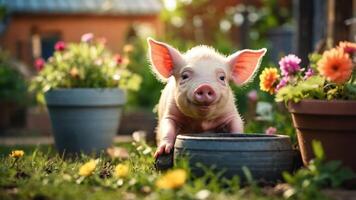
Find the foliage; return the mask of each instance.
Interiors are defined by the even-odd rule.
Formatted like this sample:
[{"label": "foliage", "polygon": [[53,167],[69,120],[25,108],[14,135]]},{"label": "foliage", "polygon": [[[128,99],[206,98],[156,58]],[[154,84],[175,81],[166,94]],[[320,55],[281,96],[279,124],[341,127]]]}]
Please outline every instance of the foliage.
[{"label": "foliage", "polygon": [[281,26],[281,25],[290,24],[292,18],[291,13],[288,8],[285,4],[280,4],[282,3],[277,0],[263,0],[263,5],[259,11],[262,15],[256,23],[260,28],[261,32],[265,33],[266,32],[273,28]]},{"label": "foliage", "polygon": [[296,136],[295,129],[292,124],[292,120],[290,115],[284,111],[279,109],[277,107],[272,109],[275,111],[273,112],[272,121],[267,121],[255,120],[247,121],[245,128],[244,128],[246,133],[266,133],[266,131],[269,127],[273,127],[277,129],[275,134],[286,135],[290,137],[292,145],[297,145],[297,140]]},{"label": "foliage", "polygon": [[320,189],[330,187],[334,188],[340,186],[344,181],[349,179],[356,178],[356,174],[354,174],[351,170],[347,168],[343,168],[340,161],[330,161],[326,162],[325,157],[321,143],[317,141],[313,141],[312,145],[315,156],[316,156],[314,160],[312,160],[306,168],[299,169],[294,175],[286,172],[283,175],[284,178],[292,187],[284,192],[284,196],[289,199],[327,199],[321,192],[320,194]]},{"label": "foliage", "polygon": [[142,81],[141,85],[140,90],[134,93],[129,93],[128,98],[128,104],[131,108],[134,107],[147,108],[152,109],[158,102],[161,91],[164,85],[158,81],[151,71],[149,65],[148,57],[146,56],[147,52],[147,43],[145,39],[137,38],[129,42],[133,49],[129,56],[130,62],[127,67],[133,70],[132,71],[142,77]]},{"label": "foliage", "polygon": [[[281,76],[274,76],[273,79],[268,76],[269,71],[265,70],[260,77],[261,90],[277,95],[275,99],[278,102],[298,102],[303,99],[350,100],[356,100],[356,85],[355,76],[356,78],[355,61],[356,43],[346,42],[340,42],[338,46],[321,54],[314,53],[309,56],[310,64],[310,68],[304,69],[299,65],[301,61],[297,56],[291,54],[282,58],[279,63],[281,74]],[[271,68],[276,70],[276,68]]]},{"label": "foliage", "polygon": [[0,20],[2,20],[3,21],[8,13],[8,11],[5,5],[0,5]]},{"label": "foliage", "polygon": [[1,76],[0,83],[0,99],[3,101],[10,101],[20,103],[24,103],[26,95],[26,86],[24,78],[11,64],[9,60],[9,57],[7,53],[3,51],[0,51],[0,78]]},{"label": "foliage", "polygon": [[295,86],[289,85],[284,87],[280,89],[276,95],[276,98],[275,98],[277,102],[283,102],[281,101],[287,102],[289,101],[298,102],[303,99],[323,99],[325,98],[325,94],[323,90],[325,80],[323,77],[319,76],[314,76],[304,81],[298,82]]},{"label": "foliage", "polygon": [[127,53],[123,56],[118,54],[114,55],[106,48],[104,39],[96,40],[85,33],[82,38],[82,42],[76,43],[66,44],[62,41],[57,42],[56,49],[53,56],[48,59],[46,63],[38,59],[35,64],[39,74],[31,81],[30,90],[37,92],[39,99],[41,100],[42,95],[49,90],[59,88],[113,88],[118,87],[127,90],[138,90],[141,82],[141,77],[128,69],[127,65],[129,61]]}]

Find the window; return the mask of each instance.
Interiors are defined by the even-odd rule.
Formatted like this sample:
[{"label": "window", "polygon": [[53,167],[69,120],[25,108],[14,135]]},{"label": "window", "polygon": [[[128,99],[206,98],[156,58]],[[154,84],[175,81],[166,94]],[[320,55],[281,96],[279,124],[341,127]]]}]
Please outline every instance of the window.
[{"label": "window", "polygon": [[51,33],[53,34],[41,34],[41,56],[42,58],[47,59],[53,55],[54,51],[54,47],[56,43],[56,42],[60,40],[60,34],[56,33]]},{"label": "window", "polygon": [[33,58],[36,58],[41,57],[45,59],[47,59],[53,55],[54,51],[54,47],[57,41],[61,40],[61,36],[59,32],[35,32],[37,33],[33,33],[31,38],[32,46],[32,54]]}]

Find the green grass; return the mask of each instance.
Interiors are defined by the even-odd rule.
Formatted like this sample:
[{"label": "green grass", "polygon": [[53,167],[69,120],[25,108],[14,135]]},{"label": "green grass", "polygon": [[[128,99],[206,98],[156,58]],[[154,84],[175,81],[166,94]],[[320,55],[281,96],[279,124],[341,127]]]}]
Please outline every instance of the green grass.
[{"label": "green grass", "polygon": [[[187,176],[186,180],[174,189],[163,189],[156,186],[156,181],[161,179],[167,173],[154,170],[153,148],[144,143],[122,143],[117,146],[128,149],[129,154],[128,158],[111,157],[104,153],[98,157],[82,155],[75,158],[64,159],[58,155],[52,146],[24,146],[0,147],[0,200],[20,200],[24,199],[35,200],[53,200],[82,199],[91,200],[98,199],[102,200],[111,199],[221,199],[259,199],[263,200],[272,199],[326,199],[319,191],[326,187],[337,187],[345,180],[356,175],[342,169],[338,161],[330,162],[324,162],[321,144],[314,146],[317,157],[310,165],[294,174],[284,173],[290,188],[284,191],[275,192],[272,188],[268,189],[257,186],[254,181],[246,177],[250,183],[241,187],[238,176],[231,179],[224,179],[218,174],[209,169],[205,169],[205,176],[197,177],[190,173],[187,159],[183,159],[175,163],[174,170],[183,169]],[[97,159],[97,164],[92,174],[86,177],[79,175],[80,166],[92,159]],[[119,164],[129,166],[130,172],[126,177],[118,177],[114,176],[115,167]],[[25,150],[25,155],[17,159],[9,156],[10,151],[20,149]],[[176,176],[167,180],[169,181],[175,180],[180,178]]]},{"label": "green grass", "polygon": [[[150,147],[145,144],[131,144],[125,143],[118,146],[128,148],[129,154],[129,159],[112,158],[104,154],[97,158],[83,155],[76,158],[66,159],[61,158],[55,151],[52,146],[26,146],[0,147],[0,199],[43,199],[50,200],[61,199],[65,200],[70,199],[98,199],[102,200],[109,199],[195,199],[204,197],[204,192],[207,199],[235,199],[239,198],[250,199],[278,199],[281,197],[273,196],[267,196],[260,191],[257,187],[247,187],[241,188],[238,179],[227,180],[219,178],[216,174],[209,172],[203,177],[197,178],[189,173],[189,168],[185,159],[175,164],[175,168],[184,169],[187,173],[188,178],[182,186],[175,189],[161,189],[157,187],[155,183],[165,172],[159,172],[154,169],[153,163],[152,150],[149,152]],[[83,164],[93,158],[99,161],[92,175],[85,177],[79,175],[78,170]],[[113,175],[114,167],[121,162],[129,166],[130,172],[128,176],[124,178],[118,178]],[[23,157],[16,159],[9,156],[10,151],[20,148],[26,152]]]}]

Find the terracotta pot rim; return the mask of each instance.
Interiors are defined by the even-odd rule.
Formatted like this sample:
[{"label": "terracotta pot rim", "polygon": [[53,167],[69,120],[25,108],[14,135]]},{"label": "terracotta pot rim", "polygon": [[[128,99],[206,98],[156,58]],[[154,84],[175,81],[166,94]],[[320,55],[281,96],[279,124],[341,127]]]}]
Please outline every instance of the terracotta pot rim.
[{"label": "terracotta pot rim", "polygon": [[329,115],[356,115],[356,100],[319,100],[310,99],[306,100],[301,100],[301,101],[297,103],[291,102],[288,103],[288,108],[289,112],[293,113],[302,114]]},{"label": "terracotta pot rim", "polygon": [[301,102],[312,103],[324,102],[333,103],[355,103],[356,105],[356,100],[342,100],[338,99],[330,100],[323,99],[325,100],[317,99],[302,99],[304,100],[300,100],[298,103],[290,102],[288,103],[297,104]]}]

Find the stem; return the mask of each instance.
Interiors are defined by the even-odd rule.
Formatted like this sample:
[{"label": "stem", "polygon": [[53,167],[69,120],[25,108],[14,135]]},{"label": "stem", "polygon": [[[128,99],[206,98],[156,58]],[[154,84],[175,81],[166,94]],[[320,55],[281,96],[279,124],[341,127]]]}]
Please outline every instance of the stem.
[{"label": "stem", "polygon": [[15,158],[15,159],[11,166],[9,167],[12,168],[13,168],[15,164],[16,162],[17,164],[18,158]]},{"label": "stem", "polygon": [[336,84],[334,83],[329,83],[325,85],[324,85],[323,89],[325,89],[330,86],[336,86]]}]

